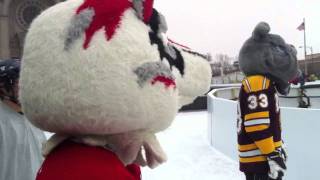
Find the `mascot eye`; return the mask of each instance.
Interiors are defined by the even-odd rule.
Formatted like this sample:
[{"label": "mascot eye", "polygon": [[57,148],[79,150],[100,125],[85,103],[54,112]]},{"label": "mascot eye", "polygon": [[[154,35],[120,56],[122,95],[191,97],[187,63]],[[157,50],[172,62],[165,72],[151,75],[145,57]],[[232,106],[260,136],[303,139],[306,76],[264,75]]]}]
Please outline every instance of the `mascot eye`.
[{"label": "mascot eye", "polygon": [[272,47],[273,52],[281,56],[283,56],[287,55],[287,52],[284,47],[278,46],[274,46],[276,47]]},{"label": "mascot eye", "polygon": [[149,82],[151,82],[152,85],[158,82],[163,83],[167,88],[172,86],[173,87],[175,88],[176,87],[175,80],[174,76],[169,68],[164,63],[157,61],[159,62],[151,62],[145,63],[135,69],[134,70],[135,75],[136,74],[138,78],[137,83],[138,83],[140,87],[144,87]]},{"label": "mascot eye", "polygon": [[294,46],[290,44],[289,45],[290,52],[294,54],[295,55],[297,55],[297,51],[295,47],[296,46]]},{"label": "mascot eye", "polygon": [[181,75],[184,75],[184,61],[183,57],[178,49],[173,46],[169,46],[163,41],[167,41],[167,37],[163,35],[166,30],[166,23],[164,18],[158,11],[154,9],[149,24],[151,28],[152,31],[149,32],[150,43],[153,44],[151,45],[156,44],[158,46],[159,56],[161,61],[165,59],[168,60],[169,64],[170,64],[170,68],[175,67],[178,69]]}]

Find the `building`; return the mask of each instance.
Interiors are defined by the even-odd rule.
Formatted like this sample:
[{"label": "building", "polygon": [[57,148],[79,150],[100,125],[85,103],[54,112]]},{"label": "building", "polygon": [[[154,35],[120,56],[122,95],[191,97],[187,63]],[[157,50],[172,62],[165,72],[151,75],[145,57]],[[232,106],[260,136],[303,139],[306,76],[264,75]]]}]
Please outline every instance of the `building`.
[{"label": "building", "polygon": [[299,60],[298,63],[301,70],[307,74],[313,74],[320,75],[320,53],[316,53],[316,54],[307,55],[306,58],[306,60]]},{"label": "building", "polygon": [[63,0],[0,0],[0,59],[12,58],[13,57],[20,58],[22,54],[24,39],[28,28],[33,19],[38,15],[44,10],[49,7]]}]

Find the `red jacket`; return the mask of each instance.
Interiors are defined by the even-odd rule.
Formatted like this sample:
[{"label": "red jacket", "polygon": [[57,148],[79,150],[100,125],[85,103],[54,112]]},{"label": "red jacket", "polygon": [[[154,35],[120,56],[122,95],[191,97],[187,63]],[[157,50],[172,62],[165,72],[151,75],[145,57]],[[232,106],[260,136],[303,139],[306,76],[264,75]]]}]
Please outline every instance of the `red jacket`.
[{"label": "red jacket", "polygon": [[39,171],[37,175],[36,180],[141,180],[141,174],[140,167],[134,164],[125,166],[114,153],[108,150],[101,147],[94,147],[76,143],[71,141],[65,141],[53,150],[46,158]]}]

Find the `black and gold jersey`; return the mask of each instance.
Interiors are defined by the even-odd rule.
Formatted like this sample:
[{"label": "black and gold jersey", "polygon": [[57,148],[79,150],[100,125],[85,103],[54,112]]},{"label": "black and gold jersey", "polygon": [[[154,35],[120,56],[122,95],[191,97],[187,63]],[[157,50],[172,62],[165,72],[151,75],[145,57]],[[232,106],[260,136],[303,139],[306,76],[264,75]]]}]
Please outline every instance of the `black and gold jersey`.
[{"label": "black and gold jersey", "polygon": [[260,75],[248,76],[243,80],[239,95],[238,112],[238,145],[240,166],[240,170],[244,172],[265,173],[269,171],[268,161],[267,163],[266,155],[272,152],[277,148],[282,146],[281,134],[280,111],[278,98],[274,84],[271,80],[264,76]]}]

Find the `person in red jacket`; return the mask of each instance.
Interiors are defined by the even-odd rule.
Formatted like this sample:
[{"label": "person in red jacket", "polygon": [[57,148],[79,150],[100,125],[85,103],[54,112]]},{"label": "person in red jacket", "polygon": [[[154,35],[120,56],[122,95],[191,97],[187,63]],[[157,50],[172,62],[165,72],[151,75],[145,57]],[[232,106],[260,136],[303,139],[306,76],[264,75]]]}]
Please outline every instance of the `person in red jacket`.
[{"label": "person in red jacket", "polygon": [[281,180],[285,173],[287,156],[285,149],[283,147],[283,143],[281,135],[281,126],[280,111],[278,93],[285,95],[289,94],[290,86],[289,81],[299,75],[297,64],[297,53],[294,47],[286,43],[280,36],[269,33],[270,29],[269,25],[264,22],[260,22],[255,28],[251,37],[245,42],[240,51],[239,58],[240,69],[246,76],[243,80],[239,95],[238,122],[238,145],[240,166],[240,170],[245,173],[247,180],[266,180],[270,179],[277,180]]},{"label": "person in red jacket", "polygon": [[70,0],[59,3],[41,13],[32,23],[26,35],[21,73],[20,86],[21,104],[26,115],[33,124],[43,130],[55,133],[44,146],[43,151],[45,159],[37,175],[37,180],[72,180],[76,179],[105,180],[136,180],[141,179],[140,166],[146,166],[154,168],[166,161],[166,156],[157,139],[155,134],[169,127],[180,107],[191,102],[198,96],[207,92],[210,86],[211,72],[209,63],[202,55],[176,43],[172,43],[166,36],[167,26],[164,16],[153,7],[153,0]]}]

